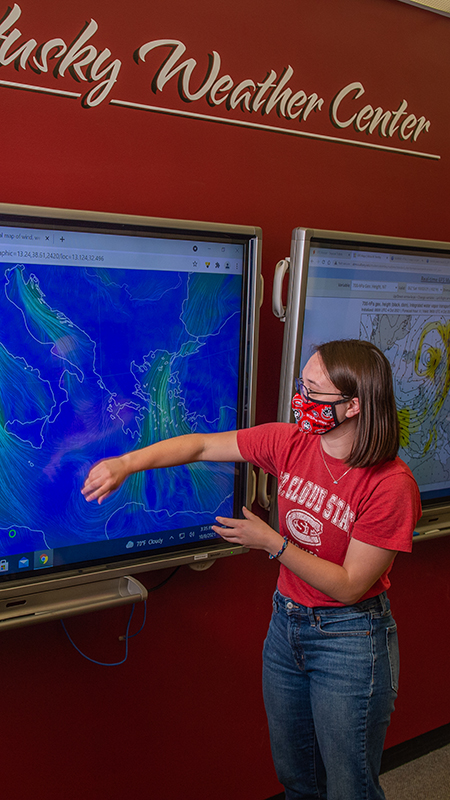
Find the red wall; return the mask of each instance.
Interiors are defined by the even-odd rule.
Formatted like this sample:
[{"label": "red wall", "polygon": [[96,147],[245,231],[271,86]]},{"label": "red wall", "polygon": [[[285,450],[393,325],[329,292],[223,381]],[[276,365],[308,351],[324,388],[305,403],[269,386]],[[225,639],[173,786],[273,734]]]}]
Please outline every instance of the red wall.
[{"label": "red wall", "polygon": [[[266,0],[211,2],[83,0],[69,5],[52,0],[21,0],[22,15],[15,25],[23,35],[14,48],[34,37],[39,45],[57,36],[69,43],[92,17],[100,27],[90,42],[123,61],[117,82],[106,100],[95,108],[83,108],[80,100],[0,85],[1,201],[260,225],[264,231],[263,266],[267,296],[262,310],[257,420],[275,419],[283,326],[271,313],[271,278],[276,261],[288,254],[291,229],[297,225],[434,239],[450,239],[450,225],[446,200],[449,183],[449,90],[446,82],[450,19],[391,0],[325,0],[318,3],[289,0],[275,7]],[[84,660],[68,644],[59,622],[1,633],[2,738],[0,779],[3,793],[11,800],[32,796],[43,800],[119,798],[134,791],[145,797],[261,800],[280,791],[272,769],[260,689],[260,656],[277,570],[262,553],[221,561],[202,574],[183,567],[166,586],[149,596],[149,617],[144,632],[130,643],[130,659],[121,667],[100,667]],[[450,538],[417,544],[411,556],[398,556],[390,595],[399,625],[402,651],[401,691],[387,742],[390,746],[450,721],[449,648],[446,621],[450,607],[448,572]],[[183,104],[173,80],[156,96],[150,86],[162,57],[152,52],[138,65],[131,56],[141,44],[160,38],[180,39],[187,47],[184,57],[198,61],[190,89],[197,90],[206,71],[208,52],[218,51],[222,61],[220,75],[262,82],[271,68],[279,76],[289,63],[295,71],[289,86],[324,97],[324,108],[302,123],[278,116],[208,105],[205,99]],[[327,109],[338,90],[358,80],[367,90],[360,101],[347,100],[346,113],[367,103],[394,111],[405,98],[410,112],[431,121],[430,129],[413,142],[333,127]],[[127,608],[71,619],[67,624],[78,645],[95,659],[119,660],[123,646],[116,638],[125,631]],[[347,138],[359,146],[112,105],[112,98],[331,137]],[[93,87],[69,74],[56,79],[51,72],[41,76],[17,63],[0,67],[0,80],[83,94]],[[381,145],[441,156],[437,160],[360,145]],[[166,573],[144,575],[145,585],[154,586]]]}]

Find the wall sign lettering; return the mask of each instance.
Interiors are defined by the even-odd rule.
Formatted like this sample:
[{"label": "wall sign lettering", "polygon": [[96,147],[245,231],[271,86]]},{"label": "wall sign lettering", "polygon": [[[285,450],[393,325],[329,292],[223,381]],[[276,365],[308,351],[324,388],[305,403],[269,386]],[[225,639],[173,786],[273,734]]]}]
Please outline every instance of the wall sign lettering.
[{"label": "wall sign lettering", "polygon": [[[402,147],[406,143],[413,145],[430,130],[431,122],[425,116],[412,112],[406,99],[400,99],[396,108],[384,107],[378,98],[369,97],[362,82],[354,81],[339,89],[332,98],[325,98],[318,93],[297,85],[293,68],[288,64],[280,74],[270,68],[263,79],[257,76],[240,79],[223,70],[221,55],[214,50],[209,54],[208,67],[203,74],[194,57],[185,57],[187,46],[178,39],[157,39],[141,44],[131,56],[141,69],[145,69],[148,55],[152,53],[151,62],[158,67],[149,74],[150,91],[161,98],[167,86],[174,87],[184,107],[174,108],[115,98],[122,63],[107,47],[99,51],[93,41],[99,25],[91,18],[69,44],[59,36],[40,43],[34,38],[27,38],[16,26],[22,12],[17,3],[0,20],[0,68],[10,67],[39,76],[50,76],[55,80],[69,74],[77,84],[86,82],[86,91],[67,91],[51,86],[0,79],[1,86],[80,99],[83,108],[93,108],[106,101],[112,105],[256,129],[438,160],[439,155]],[[364,135],[364,140],[315,133],[307,128],[316,114],[326,112],[334,130],[343,131],[350,128]],[[191,110],[198,101],[206,101],[211,108],[222,107],[226,117]],[[272,125],[276,117],[290,126]]]}]

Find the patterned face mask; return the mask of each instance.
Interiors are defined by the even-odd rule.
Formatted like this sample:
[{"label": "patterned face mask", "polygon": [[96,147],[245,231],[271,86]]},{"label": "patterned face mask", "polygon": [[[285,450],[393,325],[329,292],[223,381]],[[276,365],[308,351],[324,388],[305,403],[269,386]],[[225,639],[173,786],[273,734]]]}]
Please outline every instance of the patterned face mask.
[{"label": "patterned face mask", "polygon": [[298,391],[294,396],[291,403],[297,425],[302,432],[322,435],[335,428],[342,423],[337,418],[335,407],[340,404],[348,402],[349,398],[344,398],[333,402],[313,400],[309,395],[309,391],[302,382],[296,379],[296,387]]}]

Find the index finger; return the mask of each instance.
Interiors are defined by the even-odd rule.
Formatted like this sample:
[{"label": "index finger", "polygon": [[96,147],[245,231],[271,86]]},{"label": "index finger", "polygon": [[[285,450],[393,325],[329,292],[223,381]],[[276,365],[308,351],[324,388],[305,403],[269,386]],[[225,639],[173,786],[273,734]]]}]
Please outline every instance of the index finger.
[{"label": "index finger", "polygon": [[228,527],[234,527],[235,523],[236,523],[236,519],[232,518],[227,518],[218,516],[217,518],[216,516],[216,520],[220,525]]}]

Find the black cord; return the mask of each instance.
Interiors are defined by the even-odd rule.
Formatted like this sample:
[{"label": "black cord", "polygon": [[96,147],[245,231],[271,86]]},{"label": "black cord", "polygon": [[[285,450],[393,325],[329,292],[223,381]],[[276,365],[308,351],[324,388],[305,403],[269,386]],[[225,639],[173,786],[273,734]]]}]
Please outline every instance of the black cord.
[{"label": "black cord", "polygon": [[178,565],[172,572],[172,573],[161,582],[155,586],[148,589],[148,593],[156,590],[168,583],[171,579],[178,571],[179,570],[181,565]]}]

